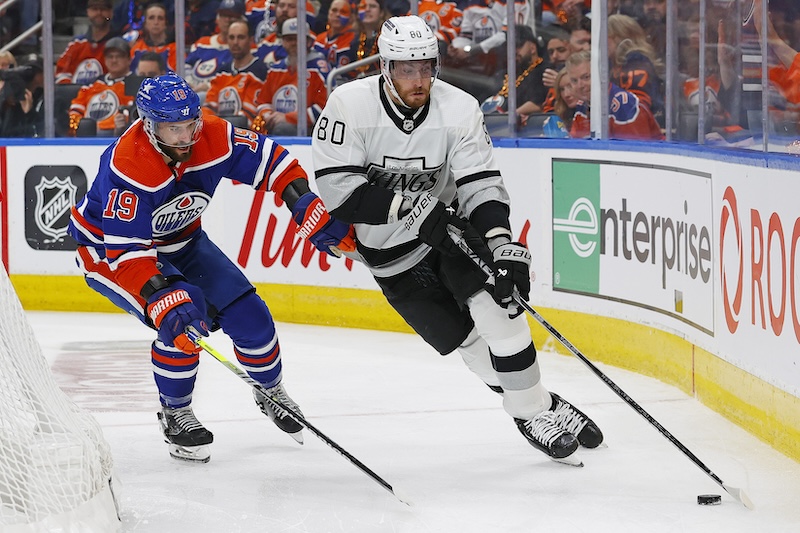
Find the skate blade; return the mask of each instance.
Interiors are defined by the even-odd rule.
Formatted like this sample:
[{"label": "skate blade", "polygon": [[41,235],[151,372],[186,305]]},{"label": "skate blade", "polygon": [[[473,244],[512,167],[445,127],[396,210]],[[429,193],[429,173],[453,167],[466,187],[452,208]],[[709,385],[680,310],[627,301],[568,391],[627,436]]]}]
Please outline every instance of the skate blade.
[{"label": "skate blade", "polygon": [[208,445],[194,446],[182,446],[169,443],[169,452],[172,457],[179,460],[190,462],[206,463],[210,461],[210,449]]},{"label": "skate blade", "polygon": [[577,467],[582,467],[585,465],[580,458],[575,453],[563,458],[559,458],[549,457],[554,462],[570,466]]},{"label": "skate blade", "polygon": [[288,433],[295,441],[301,445],[302,445],[304,444],[304,440],[302,430],[295,433]]}]

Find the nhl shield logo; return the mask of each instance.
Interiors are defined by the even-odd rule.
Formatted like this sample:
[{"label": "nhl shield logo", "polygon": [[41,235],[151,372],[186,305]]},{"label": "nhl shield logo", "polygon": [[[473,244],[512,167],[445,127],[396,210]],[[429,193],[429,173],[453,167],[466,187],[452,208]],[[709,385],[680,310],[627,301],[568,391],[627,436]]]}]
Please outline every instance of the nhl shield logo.
[{"label": "nhl shield logo", "polygon": [[77,186],[73,184],[69,177],[62,179],[55,177],[51,180],[43,176],[41,180],[35,187],[36,199],[34,211],[34,218],[36,225],[40,231],[56,240],[62,240],[67,234],[67,227],[71,206],[76,203]]}]

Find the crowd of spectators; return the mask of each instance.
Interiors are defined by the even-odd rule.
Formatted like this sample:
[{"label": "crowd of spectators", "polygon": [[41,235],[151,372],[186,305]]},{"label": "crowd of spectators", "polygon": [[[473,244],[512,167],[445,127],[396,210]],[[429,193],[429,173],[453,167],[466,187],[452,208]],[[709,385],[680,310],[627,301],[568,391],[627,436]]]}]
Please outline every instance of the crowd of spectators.
[{"label": "crowd of spectators", "polygon": [[[297,54],[298,0],[185,0],[186,55],[183,67],[185,78],[204,100],[205,111],[236,120],[236,124],[274,135],[292,135],[303,116],[310,129],[327,100],[327,87],[380,72],[380,62],[367,60],[377,54],[377,38],[383,22],[391,16],[410,13],[409,0],[306,0],[307,109],[298,109]],[[592,0],[514,0],[516,68],[512,74],[507,67],[507,5],[495,0],[419,0],[417,10],[441,42],[441,78],[462,88],[479,100],[487,118],[515,113],[519,135],[584,138],[590,133]],[[177,70],[173,0],[79,0],[68,4],[89,23],[86,32],[73,38],[55,62],[55,83],[73,88],[68,101],[57,99],[56,115],[68,117],[68,124],[57,135],[119,135],[136,116],[131,102],[138,81],[152,70]],[[698,0],[678,2],[677,62],[673,67],[679,90],[672,104],[679,120],[673,122],[673,139],[697,140],[699,124],[707,141],[741,145],[760,128],[760,68],[745,61],[760,54],[762,0],[708,0],[706,16],[701,19]],[[664,139],[667,125],[667,0],[607,0],[609,133],[612,138]],[[766,39],[768,43],[770,114],[781,134],[798,135],[800,109],[800,6],[790,0],[770,0]],[[42,136],[42,61],[34,56],[26,61],[25,89],[3,89],[1,136]],[[0,43],[7,42],[23,29],[31,2],[26,0],[1,19]],[[22,65],[24,54],[2,54],[0,67]],[[515,90],[516,108],[508,110],[510,91]],[[741,21],[731,14],[742,12],[750,18]],[[342,68],[359,61],[358,67],[342,73]],[[29,39],[18,50],[28,53]],[[701,56],[701,34],[706,44]],[[58,0],[53,9],[65,9]]]}]

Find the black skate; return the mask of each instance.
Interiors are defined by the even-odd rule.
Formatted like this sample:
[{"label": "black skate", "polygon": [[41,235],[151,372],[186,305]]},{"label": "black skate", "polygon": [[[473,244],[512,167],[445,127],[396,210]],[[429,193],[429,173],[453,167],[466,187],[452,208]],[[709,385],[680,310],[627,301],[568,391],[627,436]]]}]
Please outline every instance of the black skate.
[{"label": "black skate", "polygon": [[[254,390],[254,398],[256,403],[260,409],[269,419],[273,421],[278,428],[292,436],[298,443],[303,444],[303,437],[301,431],[304,427],[296,421],[282,408],[270,401],[259,390]],[[287,394],[281,383],[274,387],[266,389],[270,397],[276,399],[289,409],[301,416],[303,415],[299,407]]]},{"label": "black skate", "polygon": [[209,444],[213,443],[213,434],[204,427],[196,418],[190,406],[179,408],[163,407],[157,414],[160,425],[166,441],[169,445],[170,455],[177,459],[196,462],[208,462],[210,458]]},{"label": "black skate", "polygon": [[597,448],[603,441],[603,434],[599,428],[588,416],[558,395],[551,392],[553,403],[550,410],[555,413],[555,419],[557,424],[566,431],[576,436],[580,444],[587,448]]},{"label": "black skate", "polygon": [[515,419],[518,428],[531,445],[548,455],[553,460],[577,466],[583,466],[580,461],[567,460],[578,449],[578,440],[574,435],[561,428],[557,423],[553,411],[546,410],[527,420]]}]

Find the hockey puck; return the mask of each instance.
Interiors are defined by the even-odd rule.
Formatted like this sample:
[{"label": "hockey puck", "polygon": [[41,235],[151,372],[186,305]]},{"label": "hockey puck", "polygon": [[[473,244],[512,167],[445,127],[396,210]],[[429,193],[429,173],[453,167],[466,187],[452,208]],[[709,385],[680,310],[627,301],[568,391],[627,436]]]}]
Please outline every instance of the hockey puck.
[{"label": "hockey puck", "polygon": [[697,503],[700,505],[717,505],[721,504],[721,495],[713,494],[706,494],[702,495],[697,495]]}]

